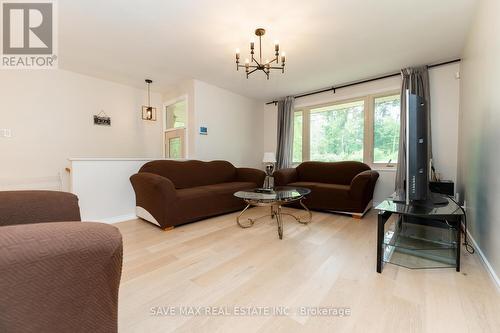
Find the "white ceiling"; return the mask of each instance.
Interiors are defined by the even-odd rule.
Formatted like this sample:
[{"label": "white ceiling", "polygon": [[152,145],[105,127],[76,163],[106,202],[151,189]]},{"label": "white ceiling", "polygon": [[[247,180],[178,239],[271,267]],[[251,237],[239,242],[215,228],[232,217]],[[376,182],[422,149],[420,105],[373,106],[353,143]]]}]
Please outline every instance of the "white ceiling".
[{"label": "white ceiling", "polygon": [[[180,0],[176,1],[144,0],[59,0],[59,63],[62,68],[144,88],[144,78],[153,78],[155,90],[163,92],[180,80],[195,78],[250,97],[267,100],[387,73],[409,65],[426,64],[460,57],[468,27],[476,6],[477,0],[266,0],[241,1],[237,0]],[[265,28],[267,33],[263,41],[264,53],[272,57],[274,40],[279,38],[282,49],[287,53],[286,73],[274,72],[268,82],[263,73],[256,73],[247,80],[243,71],[235,71],[234,52],[237,47],[241,49],[243,62],[249,49],[248,43],[257,27]]]}]

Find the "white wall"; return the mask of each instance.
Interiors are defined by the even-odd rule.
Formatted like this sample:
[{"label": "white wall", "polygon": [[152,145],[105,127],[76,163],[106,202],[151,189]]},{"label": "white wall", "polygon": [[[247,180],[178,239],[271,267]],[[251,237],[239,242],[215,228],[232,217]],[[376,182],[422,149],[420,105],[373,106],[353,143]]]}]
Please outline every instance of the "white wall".
[{"label": "white wall", "polygon": [[82,221],[106,222],[110,223],[130,220],[136,218],[135,211],[135,194],[131,185],[129,178],[139,170],[141,166],[151,160],[144,158],[127,159],[93,158],[71,159],[71,192],[78,196]]},{"label": "white wall", "polygon": [[[430,69],[431,102],[432,120],[433,149],[437,171],[441,173],[443,178],[455,181],[457,176],[457,154],[458,132],[459,97],[460,96],[459,81],[456,77],[456,73],[460,70],[460,64],[451,64],[441,67]],[[330,92],[308,96],[303,98],[297,99],[295,104],[297,108],[344,100],[362,96],[390,91],[399,91],[401,86],[401,80],[398,76],[338,90],[335,94]],[[277,133],[277,108],[273,105],[265,105],[263,113],[264,131],[264,138],[263,151],[276,151]],[[374,194],[374,202],[380,202],[394,191],[395,170],[382,170]]]},{"label": "white wall", "polygon": [[460,80],[456,77],[460,70],[460,64],[458,64],[436,67],[429,70],[431,105],[431,117],[433,152],[433,161],[436,167],[436,171],[441,173],[443,179],[452,180],[456,183],[457,178],[458,160],[458,142],[460,91]]},{"label": "white wall", "polygon": [[[151,122],[141,120],[141,106],[147,102],[146,91],[62,70],[43,70],[21,71],[0,71],[0,128],[12,129],[12,138],[0,138],[1,161],[0,166],[0,189],[39,188],[69,189],[68,176],[64,169],[69,165],[68,158],[73,157],[160,157],[162,149],[161,140],[161,121]],[[111,117],[112,127],[93,126],[93,116],[102,110]],[[161,94],[152,93],[152,106],[161,107]],[[60,174],[63,185],[59,184]]]},{"label": "white wall", "polygon": [[262,146],[263,142],[261,124],[260,102],[228,91],[200,81],[195,81],[195,128],[198,133],[200,125],[208,128],[208,135],[200,135],[196,133],[195,145],[196,143],[195,154],[196,158],[203,160],[223,159],[231,162],[237,166],[262,167]]},{"label": "white wall", "polygon": [[473,23],[472,28],[465,47],[462,66],[462,75],[460,123],[460,158],[459,187],[462,197],[465,195],[470,231],[477,245],[499,286],[500,262],[500,178],[498,174],[498,167],[500,163],[500,90],[500,22],[497,17],[500,12],[500,2],[496,0],[484,0],[479,2],[479,8]]},{"label": "white wall", "polygon": [[[164,104],[186,94],[188,101],[188,159],[210,160],[220,159],[229,161],[237,166],[256,167],[261,167],[263,137],[262,136],[262,116],[261,103],[255,100],[234,93],[198,80],[189,80],[171,89],[163,95]],[[199,135],[200,126],[208,127],[208,135]]]}]

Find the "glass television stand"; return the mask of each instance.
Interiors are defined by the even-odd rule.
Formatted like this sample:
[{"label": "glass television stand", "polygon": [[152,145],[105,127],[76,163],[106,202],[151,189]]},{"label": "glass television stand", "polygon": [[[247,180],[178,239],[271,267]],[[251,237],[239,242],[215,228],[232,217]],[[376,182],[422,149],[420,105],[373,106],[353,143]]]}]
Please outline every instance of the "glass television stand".
[{"label": "glass television stand", "polygon": [[456,272],[460,271],[460,259],[461,225],[463,213],[460,207],[449,198],[444,197],[448,202],[442,205],[424,205],[412,204],[408,205],[404,203],[396,202],[390,198],[377,205],[378,215],[377,238],[377,272],[381,273],[384,262],[412,269],[445,268],[456,268]]}]

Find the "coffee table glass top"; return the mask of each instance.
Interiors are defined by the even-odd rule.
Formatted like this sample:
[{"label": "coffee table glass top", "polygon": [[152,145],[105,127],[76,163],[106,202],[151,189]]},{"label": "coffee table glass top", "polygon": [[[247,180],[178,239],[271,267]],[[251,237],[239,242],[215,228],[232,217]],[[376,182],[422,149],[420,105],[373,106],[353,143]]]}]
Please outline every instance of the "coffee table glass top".
[{"label": "coffee table glass top", "polygon": [[298,200],[309,194],[311,190],[306,188],[298,187],[283,186],[281,187],[276,187],[270,192],[260,192],[261,189],[256,189],[234,192],[234,196],[245,200],[266,201],[284,201],[282,202]]}]

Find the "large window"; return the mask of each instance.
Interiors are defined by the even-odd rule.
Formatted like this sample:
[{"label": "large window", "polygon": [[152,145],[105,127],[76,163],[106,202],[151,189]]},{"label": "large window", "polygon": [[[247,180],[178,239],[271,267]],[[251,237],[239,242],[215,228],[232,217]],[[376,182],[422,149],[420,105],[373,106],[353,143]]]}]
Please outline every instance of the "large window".
[{"label": "large window", "polygon": [[295,111],[294,124],[293,163],[309,160],[318,161],[340,161],[347,160],[362,161],[373,166],[392,167],[397,163],[399,136],[400,97],[397,92],[380,95],[372,95],[350,100],[314,107],[302,108]]},{"label": "large window", "polygon": [[364,101],[355,101],[355,102],[333,105],[325,107],[310,109],[310,159],[316,161],[335,161],[352,160],[363,161],[364,117]]},{"label": "large window", "polygon": [[392,95],[390,96],[378,97],[374,99],[374,122],[373,163],[397,163],[398,153],[400,125],[400,95]]}]

